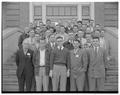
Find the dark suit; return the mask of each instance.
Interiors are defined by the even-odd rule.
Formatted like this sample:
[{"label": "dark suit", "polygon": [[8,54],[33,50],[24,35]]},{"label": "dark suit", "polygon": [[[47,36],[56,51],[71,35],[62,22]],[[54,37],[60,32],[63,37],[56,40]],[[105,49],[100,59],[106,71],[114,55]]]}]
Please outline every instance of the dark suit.
[{"label": "dark suit", "polygon": [[[89,54],[88,52],[89,56],[89,63],[88,72],[89,86],[89,90],[92,91],[96,91],[96,87],[98,91],[103,91],[104,90],[104,86],[105,72],[105,68],[106,68],[108,64],[106,64],[107,60],[105,59],[107,59],[107,55],[106,51],[102,48],[99,48],[97,54],[97,56],[94,49],[95,48],[91,48],[90,50],[89,48]],[[97,88],[96,86],[97,83]]]},{"label": "dark suit", "polygon": [[63,43],[63,46],[69,50],[73,50],[74,49],[73,44],[68,41],[67,41]]},{"label": "dark suit", "polygon": [[[87,54],[85,50],[86,49],[79,49],[76,54],[74,54],[74,50],[71,51],[71,70],[70,81],[71,85],[70,85],[71,87],[71,91],[76,91],[78,89],[78,91],[83,91],[84,84],[85,78],[85,73],[87,69]],[[76,88],[77,86],[77,89]]]},{"label": "dark suit", "polygon": [[17,51],[16,55],[16,59],[17,71],[17,75],[18,79],[19,89],[20,91],[24,91],[24,86],[26,82],[26,89],[27,91],[31,91],[32,81],[32,80],[34,73],[34,69],[32,60],[33,58],[33,51],[32,51],[28,49],[27,53],[25,55],[23,49],[21,49]]}]

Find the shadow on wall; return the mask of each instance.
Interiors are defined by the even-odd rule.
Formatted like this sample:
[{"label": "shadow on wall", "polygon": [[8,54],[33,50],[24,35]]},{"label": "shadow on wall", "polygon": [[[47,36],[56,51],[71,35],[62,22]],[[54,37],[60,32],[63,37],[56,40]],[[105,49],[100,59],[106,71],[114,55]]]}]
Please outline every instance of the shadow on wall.
[{"label": "shadow on wall", "polygon": [[104,28],[106,32],[105,36],[105,40],[106,38],[108,40],[110,45],[109,49],[111,49],[109,51],[111,56],[112,56],[113,61],[114,61],[116,66],[118,66],[118,29],[117,28],[107,27],[105,28]]},{"label": "shadow on wall", "polygon": [[2,61],[3,59],[3,65],[8,59],[9,61],[9,57],[10,59],[17,50],[18,48],[18,39],[21,34],[21,33],[24,31],[18,28],[8,28],[4,30],[3,30],[2,34],[3,32],[2,39],[2,49],[3,53],[2,51],[3,56],[2,54],[3,58]]}]

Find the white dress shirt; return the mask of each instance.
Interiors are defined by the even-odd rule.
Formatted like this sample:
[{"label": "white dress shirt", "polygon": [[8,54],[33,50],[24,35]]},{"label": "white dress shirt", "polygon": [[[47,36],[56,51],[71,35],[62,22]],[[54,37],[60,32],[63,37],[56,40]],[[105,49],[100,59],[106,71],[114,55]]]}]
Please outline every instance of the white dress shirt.
[{"label": "white dress shirt", "polygon": [[[61,46],[61,50],[63,50],[63,48],[65,47]],[[56,47],[60,50],[60,46]]]},{"label": "white dress shirt", "polygon": [[40,66],[44,66],[45,64],[45,49],[43,50],[40,49]]}]

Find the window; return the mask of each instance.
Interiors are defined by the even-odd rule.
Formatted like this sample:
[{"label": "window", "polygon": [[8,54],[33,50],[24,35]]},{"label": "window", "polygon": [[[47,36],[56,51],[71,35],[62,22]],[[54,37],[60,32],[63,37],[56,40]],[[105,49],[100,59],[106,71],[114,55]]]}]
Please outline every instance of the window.
[{"label": "window", "polygon": [[52,5],[47,5],[46,11],[47,13],[46,12],[47,16],[77,16],[77,5],[64,5],[66,6],[60,5],[56,6],[54,5],[50,6]]},{"label": "window", "polygon": [[90,9],[89,5],[83,5],[82,8],[82,16],[90,16]]},{"label": "window", "polygon": [[40,6],[34,6],[34,16],[42,16],[42,7]]}]

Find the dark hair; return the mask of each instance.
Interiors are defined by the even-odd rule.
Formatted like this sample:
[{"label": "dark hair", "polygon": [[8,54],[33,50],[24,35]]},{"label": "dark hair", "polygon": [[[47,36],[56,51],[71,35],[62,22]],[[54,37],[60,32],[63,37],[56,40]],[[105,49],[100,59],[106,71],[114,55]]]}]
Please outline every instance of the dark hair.
[{"label": "dark hair", "polygon": [[73,25],[73,28],[76,27],[78,28],[78,25]]},{"label": "dark hair", "polygon": [[77,42],[80,43],[80,41],[76,39],[74,39],[73,42]]},{"label": "dark hair", "polygon": [[96,29],[95,28],[94,33],[97,31],[101,32],[100,29]]},{"label": "dark hair", "polygon": [[48,21],[52,21],[49,19],[47,19],[46,22]]},{"label": "dark hair", "polygon": [[63,39],[63,37],[61,36],[59,36],[55,39]]},{"label": "dark hair", "polygon": [[94,39],[98,39],[99,41],[99,37],[93,37],[95,36],[91,37]]},{"label": "dark hair", "polygon": [[82,25],[82,21],[77,21],[77,23],[81,23]]}]

